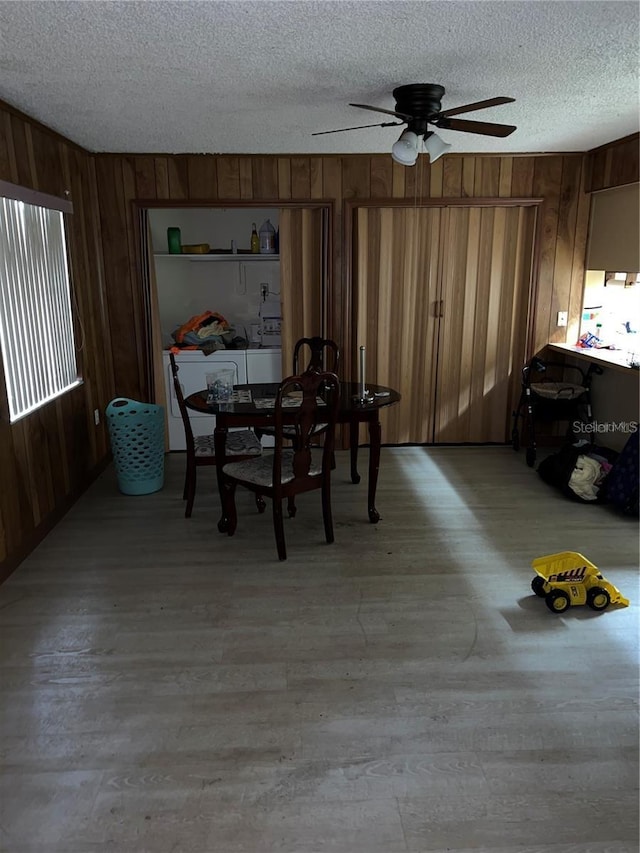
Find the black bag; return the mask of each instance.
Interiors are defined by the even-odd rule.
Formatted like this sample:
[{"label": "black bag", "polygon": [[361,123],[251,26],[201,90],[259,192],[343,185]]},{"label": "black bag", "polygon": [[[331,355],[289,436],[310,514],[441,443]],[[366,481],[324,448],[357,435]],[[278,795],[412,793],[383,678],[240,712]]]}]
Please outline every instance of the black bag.
[{"label": "black bag", "polygon": [[606,500],[622,512],[630,515],[639,516],[639,437],[637,429],[630,436],[607,478],[604,490]]},{"label": "black bag", "polygon": [[549,456],[540,462],[537,469],[540,476],[546,483],[558,489],[567,497],[580,503],[597,504],[603,503],[607,499],[605,486],[612,471],[604,478],[598,490],[598,494],[595,500],[588,500],[580,496],[569,486],[578,458],[582,455],[596,454],[613,464],[617,458],[618,454],[610,449],[594,445],[584,445],[567,444],[557,452]]}]

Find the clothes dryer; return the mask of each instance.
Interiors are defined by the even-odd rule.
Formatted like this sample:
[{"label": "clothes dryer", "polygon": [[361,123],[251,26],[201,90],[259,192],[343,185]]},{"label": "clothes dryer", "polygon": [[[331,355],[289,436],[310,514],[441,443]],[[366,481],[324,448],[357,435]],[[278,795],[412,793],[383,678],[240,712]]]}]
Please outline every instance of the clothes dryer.
[{"label": "clothes dryer", "polygon": [[[176,354],[175,359],[179,369],[178,377],[185,397],[206,387],[206,374],[221,369],[232,369],[234,373],[234,384],[245,384],[247,380],[246,355],[244,350],[220,350],[207,356],[200,351],[185,351]],[[186,450],[186,443],[181,415],[176,397],[169,357],[169,352],[163,352],[163,359],[169,443],[169,450]],[[215,427],[215,416],[194,411],[190,411],[191,424],[194,436],[212,434]]]}]

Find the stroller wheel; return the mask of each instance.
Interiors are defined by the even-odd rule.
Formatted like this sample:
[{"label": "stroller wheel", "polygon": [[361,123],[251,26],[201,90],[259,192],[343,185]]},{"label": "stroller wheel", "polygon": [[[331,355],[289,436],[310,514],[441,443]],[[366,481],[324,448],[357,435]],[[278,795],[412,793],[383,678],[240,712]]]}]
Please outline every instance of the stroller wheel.
[{"label": "stroller wheel", "polygon": [[536,459],[536,452],[535,448],[527,448],[526,453],[526,464],[530,467],[534,467]]}]

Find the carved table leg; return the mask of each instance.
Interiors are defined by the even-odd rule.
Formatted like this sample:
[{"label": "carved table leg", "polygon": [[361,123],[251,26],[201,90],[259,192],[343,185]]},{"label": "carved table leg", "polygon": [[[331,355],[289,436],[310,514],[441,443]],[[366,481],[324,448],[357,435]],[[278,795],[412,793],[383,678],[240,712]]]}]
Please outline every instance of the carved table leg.
[{"label": "carved table leg", "polygon": [[368,510],[369,518],[371,523],[376,523],[380,520],[380,516],[375,507],[375,498],[380,458],[381,440],[381,425],[379,420],[370,420],[369,425],[370,448],[369,455],[369,471],[368,494]]},{"label": "carved table leg", "polygon": [[353,484],[357,484],[360,482],[361,478],[357,470],[358,442],[359,434],[359,422],[356,420],[350,420],[350,449],[351,471],[351,480]]},{"label": "carved table leg", "polygon": [[220,423],[219,416],[216,420],[216,426],[214,432],[214,443],[216,462],[216,471],[219,494],[222,509],[222,513],[217,525],[219,532],[223,533],[228,531],[229,525],[229,519],[225,507],[225,497],[224,493],[222,469],[225,463],[225,452],[227,432],[226,426]]}]

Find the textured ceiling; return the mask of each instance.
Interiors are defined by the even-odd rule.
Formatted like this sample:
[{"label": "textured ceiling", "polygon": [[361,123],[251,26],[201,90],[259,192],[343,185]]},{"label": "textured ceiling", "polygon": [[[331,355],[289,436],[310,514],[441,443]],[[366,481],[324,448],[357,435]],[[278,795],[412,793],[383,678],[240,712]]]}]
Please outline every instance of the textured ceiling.
[{"label": "textured ceiling", "polygon": [[90,150],[115,152],[352,153],[389,151],[400,129],[374,128],[313,138],[311,132],[376,122],[376,114],[347,106],[352,101],[393,109],[392,88],[407,83],[439,83],[446,88],[442,109],[500,95],[515,97],[515,103],[467,114],[462,118],[515,124],[519,129],[505,140],[444,130],[439,134],[459,152],[529,152],[586,150],[638,131],[639,3],[611,1],[523,2],[456,2],[349,2],[227,1],[193,2],[48,2],[0,2],[0,98]]}]

